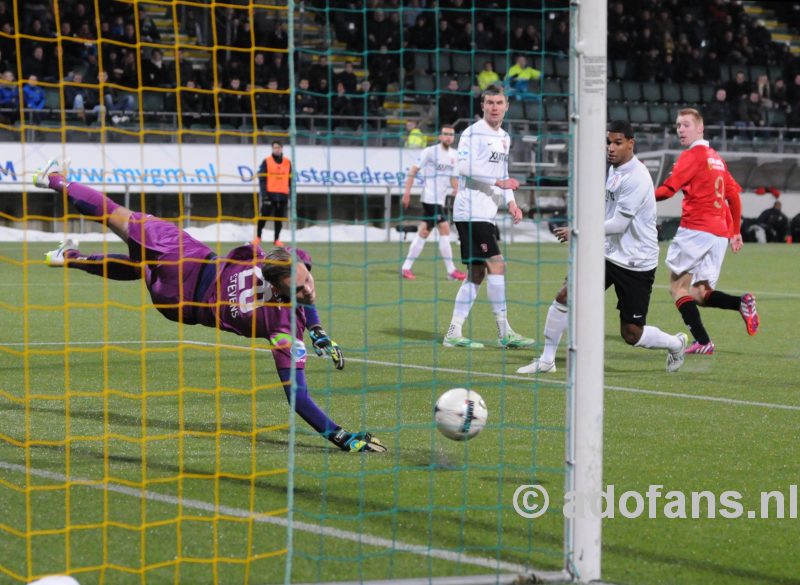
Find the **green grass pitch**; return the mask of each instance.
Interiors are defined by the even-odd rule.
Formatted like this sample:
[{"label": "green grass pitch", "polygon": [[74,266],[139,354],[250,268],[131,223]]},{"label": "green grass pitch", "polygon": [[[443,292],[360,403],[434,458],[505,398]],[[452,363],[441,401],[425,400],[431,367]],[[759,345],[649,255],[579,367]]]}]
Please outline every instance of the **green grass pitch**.
[{"label": "green grass pitch", "polygon": [[[183,328],[158,315],[141,283],[107,282],[75,270],[47,269],[40,261],[48,244],[1,243],[0,258],[0,583],[18,583],[17,578],[69,570],[84,583],[283,583],[287,558],[287,485],[290,478],[289,411],[268,353],[250,349],[248,340],[196,326]],[[556,374],[527,379],[513,372],[534,357],[534,351],[465,350],[441,348],[458,284],[448,281],[430,243],[415,267],[417,282],[398,279],[406,244],[310,244],[323,324],[344,349],[349,363],[343,372],[334,372],[329,361],[309,357],[309,386],[318,403],[346,428],[373,430],[390,449],[383,457],[338,453],[299,421],[294,452],[292,581],[296,583],[492,573],[493,561],[553,570],[562,567],[563,518],[557,509],[534,521],[516,516],[510,498],[518,485],[540,482],[558,505],[564,477],[565,408],[563,343]],[[617,493],[661,483],[665,491],[738,490],[756,508],[760,491],[783,490],[799,482],[800,348],[800,246],[748,244],[739,255],[728,254],[719,287],[728,292],[754,291],[762,318],[762,331],[749,338],[738,314],[706,308],[701,312],[718,350],[714,356],[688,356],[683,371],[668,376],[663,353],[630,348],[620,339],[613,292],[606,295],[604,484],[614,484]],[[618,516],[603,523],[604,579],[631,585],[713,585],[800,584],[800,519],[628,519]],[[517,244],[507,248],[510,322],[518,332],[541,339],[545,313],[566,272],[566,246]],[[489,426],[474,440],[465,444],[446,441],[432,427],[432,406],[439,393],[460,385],[480,391],[489,408]],[[671,333],[684,329],[669,296],[663,264],[658,271],[648,321]],[[471,320],[472,336],[487,342],[494,340],[494,322],[483,290]],[[100,251],[102,243],[82,245],[84,251]]]}]

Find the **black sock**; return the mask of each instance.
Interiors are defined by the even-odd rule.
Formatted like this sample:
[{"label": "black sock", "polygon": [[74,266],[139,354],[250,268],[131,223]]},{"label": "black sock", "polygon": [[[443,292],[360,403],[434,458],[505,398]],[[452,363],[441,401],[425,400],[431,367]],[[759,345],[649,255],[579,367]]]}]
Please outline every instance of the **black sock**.
[{"label": "black sock", "polygon": [[257,236],[260,240],[261,238],[263,229],[266,223],[266,220],[260,219],[262,220],[258,220],[257,227]]},{"label": "black sock", "polygon": [[279,238],[282,227],[282,222],[280,221],[275,221],[275,226],[274,241],[278,242],[277,241],[281,238]]},{"label": "black sock", "polygon": [[696,341],[702,345],[708,344],[710,339],[703,325],[696,302],[689,296],[683,296],[675,302],[676,306],[681,314],[684,322]]},{"label": "black sock", "polygon": [[741,297],[735,296],[719,291],[714,290],[706,293],[705,298],[705,306],[723,309],[734,310],[738,311],[740,309]]}]

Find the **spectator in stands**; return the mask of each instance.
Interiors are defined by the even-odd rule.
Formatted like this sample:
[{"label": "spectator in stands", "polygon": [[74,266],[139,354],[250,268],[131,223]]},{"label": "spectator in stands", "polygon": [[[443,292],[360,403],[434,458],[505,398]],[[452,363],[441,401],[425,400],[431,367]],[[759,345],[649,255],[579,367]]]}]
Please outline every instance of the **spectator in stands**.
[{"label": "spectator in stands", "polygon": [[477,20],[475,27],[475,48],[478,50],[494,50],[496,47],[496,40],[493,31],[488,28],[483,20]]},{"label": "spectator in stands", "polygon": [[[328,59],[326,55],[320,55],[318,61],[310,66],[309,70],[307,75],[311,83],[311,90],[318,93],[327,93],[331,72],[330,67],[328,63]],[[323,92],[320,84],[323,79],[325,80],[325,89]]]},{"label": "spectator in stands", "polygon": [[374,50],[378,48],[382,45],[389,45],[395,42],[399,42],[399,39],[392,39],[392,23],[387,19],[384,11],[380,9],[371,12],[371,17],[367,25],[367,32],[368,48]]},{"label": "spectator in stands", "polygon": [[633,48],[637,53],[646,53],[654,49],[659,50],[662,48],[656,39],[652,36],[652,30],[648,27],[644,27],[637,36]]},{"label": "spectator in stands", "polygon": [[473,28],[471,23],[467,22],[463,27],[454,29],[454,37],[451,46],[452,49],[463,51],[470,51],[473,47]]},{"label": "spectator in stands", "polygon": [[88,123],[93,121],[87,118],[87,110],[95,115],[100,114],[103,108],[99,103],[99,94],[95,89],[80,85],[85,82],[81,71],[77,71],[72,74],[71,83],[65,84],[64,88],[65,104],[68,109],[76,110],[79,117]]},{"label": "spectator in stands", "polygon": [[[45,92],[42,87],[38,85],[38,80],[35,75],[31,75],[23,87],[23,93],[24,107],[28,110],[43,110],[45,105]],[[32,119],[37,122],[40,117],[37,117]]]},{"label": "spectator in stands", "polygon": [[322,96],[316,96],[318,114],[323,115],[328,115],[330,111],[330,99],[328,81],[327,79],[320,79],[318,83],[319,90],[315,93],[320,93]]},{"label": "spectator in stands", "polygon": [[[225,90],[220,92],[218,100],[220,114],[227,114],[232,115],[250,113],[251,109],[249,101],[246,96],[240,94],[243,90],[241,84],[241,80],[238,76],[234,76],[230,80]],[[220,123],[238,125],[240,120],[225,116],[220,118]]]},{"label": "spectator in stands", "polygon": [[295,109],[297,116],[297,126],[308,129],[311,129],[311,121],[308,117],[313,116],[317,114],[317,101],[315,97],[309,93],[309,80],[303,76],[299,81],[297,90],[295,93]]},{"label": "spectator in stands", "polygon": [[368,68],[370,72],[370,80],[377,92],[386,92],[389,84],[397,81],[398,75],[398,64],[394,55],[389,53],[387,45],[382,45],[379,51],[369,55],[368,60]]},{"label": "spectator in stands", "polygon": [[12,110],[8,112],[0,112],[0,122],[10,124],[18,119],[19,99],[18,87],[15,83],[15,76],[11,70],[5,70],[0,81],[0,110]]},{"label": "spectator in stands", "polygon": [[407,39],[407,44],[408,48],[414,48],[424,50],[433,50],[436,46],[436,41],[435,32],[433,28],[429,23],[427,15],[423,13],[418,15],[416,19],[415,24],[408,32]]},{"label": "spectator in stands", "polygon": [[160,33],[155,23],[151,17],[144,14],[141,19],[140,28],[140,33],[142,40],[146,42],[157,43],[161,41]]},{"label": "spectator in stands", "polygon": [[267,93],[259,93],[256,108],[256,112],[263,112],[268,115],[264,119],[267,125],[275,125],[285,127],[289,124],[286,118],[289,112],[289,98],[288,94],[279,90],[278,82],[275,78],[271,78],[267,84]]},{"label": "spectator in stands", "polygon": [[195,73],[193,65],[186,57],[185,51],[178,49],[177,52],[177,63],[175,67],[176,72],[179,74],[179,81],[181,85],[185,85],[187,81],[192,80],[200,88],[200,84]]},{"label": "spectator in stands", "polygon": [[0,45],[0,71],[5,71],[10,69],[11,63],[9,62],[8,55],[6,55],[4,51],[6,49]]},{"label": "spectator in stands", "polygon": [[772,90],[767,74],[762,74],[758,76],[755,86],[755,90],[760,96],[763,106],[768,109],[773,107]]},{"label": "spectator in stands", "polygon": [[[78,2],[73,6],[71,10],[65,13],[70,22],[72,30],[77,31],[80,29],[83,24],[88,24],[91,28],[94,24],[94,16],[89,14],[86,4],[83,2]],[[118,33],[117,38],[122,38],[124,31],[124,25],[122,25]],[[122,22],[121,16],[119,21]]]},{"label": "spectator in stands", "polygon": [[541,72],[528,65],[527,59],[523,54],[516,57],[515,64],[509,68],[505,78],[506,92],[510,99],[512,97],[523,100],[529,100],[536,99],[536,95],[533,92],[532,84],[541,78]]},{"label": "spectator in stands", "polygon": [[528,24],[525,30],[525,33],[529,47],[529,50],[533,52],[538,52],[541,48],[541,36],[536,26],[532,24]]},{"label": "spectator in stands", "polygon": [[405,142],[405,148],[412,149],[421,149],[427,147],[427,139],[420,128],[418,128],[418,124],[416,120],[408,119],[405,125],[407,136]]},{"label": "spectator in stands", "polygon": [[[758,128],[766,126],[766,111],[759,94],[754,88],[749,94],[747,99],[740,102],[738,111],[737,126],[744,126],[748,128]],[[757,137],[763,137],[767,135],[748,132],[746,136],[750,138]]]},{"label": "spectator in stands", "polygon": [[452,48],[456,40],[456,33],[447,20],[441,19],[439,20],[438,41],[438,48],[443,49],[448,49]]},{"label": "spectator in stands", "polygon": [[6,24],[12,25],[13,21],[13,13],[8,10],[8,5],[6,1],[0,1],[0,27]]},{"label": "spectator in stands", "polygon": [[711,84],[718,85],[721,80],[721,65],[718,59],[716,51],[710,49],[706,54],[703,63],[703,69],[705,82]]},{"label": "spectator in stands", "polygon": [[347,94],[344,84],[341,81],[336,84],[336,94],[333,96],[331,106],[331,114],[334,119],[333,124],[333,128],[344,127],[355,128],[359,122],[353,119],[348,119],[356,115],[355,105],[351,96]]},{"label": "spectator in stands", "polygon": [[451,27],[455,30],[463,29],[467,22],[471,20],[470,11],[465,5],[463,0],[448,0],[450,1],[442,4],[440,14],[442,19],[447,20]]},{"label": "spectator in stands", "polygon": [[625,60],[629,57],[630,51],[630,43],[627,32],[624,30],[614,30],[611,36],[608,40],[608,58],[614,60],[620,59]]},{"label": "spectator in stands", "polygon": [[705,70],[703,64],[702,54],[699,48],[694,47],[681,65],[677,63],[675,73],[672,77],[673,81],[678,82],[687,81],[695,83],[705,83]]},{"label": "spectator in stands", "polygon": [[194,41],[199,46],[205,45],[202,27],[198,19],[194,8],[184,7],[186,11],[185,14],[185,18],[181,26],[181,31],[190,38],[190,42]]},{"label": "spectator in stands", "polygon": [[735,74],[735,78],[726,83],[725,88],[727,92],[728,99],[731,103],[736,104],[746,99],[750,92],[751,88],[750,84],[746,79],[744,70],[738,70]]},{"label": "spectator in stands", "polygon": [[367,80],[363,80],[360,85],[359,91],[357,95],[361,103],[357,105],[359,115],[362,113],[368,117],[368,127],[374,129],[378,129],[380,125],[380,120],[376,119],[384,114],[382,98],[371,91],[371,83]]},{"label": "spectator in stands", "polygon": [[337,74],[334,78],[334,84],[342,83],[344,85],[346,93],[351,94],[355,94],[357,90],[358,82],[357,78],[354,72],[352,62],[346,61],[344,66],[344,70]]},{"label": "spectator in stands", "polygon": [[782,211],[782,205],[780,201],[775,201],[773,207],[767,209],[761,213],[757,219],[757,225],[761,226],[765,232],[767,242],[785,242],[789,224],[788,218]]},{"label": "spectator in stands", "polygon": [[483,69],[477,76],[478,85],[482,91],[489,87],[489,86],[499,82],[500,78],[496,71],[494,69],[493,61],[485,61],[483,65]]},{"label": "spectator in stands", "polygon": [[254,54],[253,69],[253,75],[252,84],[256,87],[261,88],[265,88],[271,76],[269,65],[266,63],[264,53],[258,52]]},{"label": "spectator in stands", "polygon": [[142,74],[142,82],[144,86],[167,88],[175,88],[175,77],[171,67],[163,60],[163,55],[160,49],[157,48],[152,50],[150,59],[144,63]]},{"label": "spectator in stands", "polygon": [[123,36],[120,38],[120,42],[126,43],[132,45],[136,45],[138,41],[136,34],[134,23],[125,23]]},{"label": "spectator in stands", "polygon": [[440,95],[438,112],[439,116],[439,126],[445,125],[452,126],[460,119],[469,117],[469,105],[465,99],[465,95],[459,91],[459,84],[457,79],[453,78],[448,83],[447,89]]},{"label": "spectator in stands", "polygon": [[514,26],[514,28],[508,42],[511,50],[515,52],[531,52],[532,48],[526,36],[524,27],[521,25]]},{"label": "spectator in stands", "polygon": [[727,91],[723,88],[717,88],[714,99],[707,107],[704,113],[704,120],[708,123],[705,127],[709,139],[718,136],[722,133],[718,130],[711,130],[710,127],[715,126],[730,126],[734,124],[735,118],[731,104],[727,99]]},{"label": "spectator in stands", "polygon": [[[126,122],[128,117],[124,112],[132,112],[134,105],[134,99],[132,95],[112,86],[105,87],[105,102],[106,108],[109,113],[114,115],[112,119],[117,118],[117,122]],[[101,83],[107,83],[109,78],[106,72],[100,73]]]},{"label": "spectator in stands", "polygon": [[279,89],[289,89],[289,77],[288,66],[285,60],[283,53],[274,53],[270,65],[270,75],[277,81]]},{"label": "spectator in stands", "polygon": [[789,104],[793,110],[798,108],[800,105],[800,71],[794,77],[792,82],[787,89],[787,96]]},{"label": "spectator in stands", "polygon": [[45,57],[44,49],[40,44],[33,49],[33,54],[23,62],[23,72],[26,77],[34,76],[43,81],[54,81],[53,66],[52,68],[53,59]]},{"label": "spectator in stands", "polygon": [[771,93],[773,105],[776,109],[779,109],[785,111],[788,104],[787,89],[785,82],[781,77],[775,80]]},{"label": "spectator in stands", "polygon": [[206,122],[208,110],[206,96],[196,90],[196,82],[191,79],[184,80],[184,86],[180,91],[181,119],[182,126],[189,129],[194,124]]},{"label": "spectator in stands", "polygon": [[276,49],[288,49],[288,26],[286,22],[279,22],[274,26],[271,33],[268,38],[268,47]]},{"label": "spectator in stands", "polygon": [[675,63],[672,52],[667,52],[664,56],[663,61],[657,71],[656,78],[655,76],[656,81],[663,83],[677,83],[682,81],[684,76],[684,70]]},{"label": "spectator in stands", "polygon": [[39,38],[47,38],[52,36],[49,31],[45,29],[41,19],[36,18],[31,21],[27,34]]},{"label": "spectator in stands", "polygon": [[546,50],[549,52],[558,53],[565,57],[569,51],[569,33],[568,22],[565,18],[561,18],[550,32],[547,42]]}]

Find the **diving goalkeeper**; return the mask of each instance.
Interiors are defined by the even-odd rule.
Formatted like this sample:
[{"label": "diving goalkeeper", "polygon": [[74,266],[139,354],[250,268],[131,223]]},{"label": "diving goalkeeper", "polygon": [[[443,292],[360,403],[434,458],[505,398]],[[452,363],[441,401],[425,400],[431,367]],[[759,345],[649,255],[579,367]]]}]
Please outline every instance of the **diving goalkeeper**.
[{"label": "diving goalkeeper", "polygon": [[[387,448],[368,432],[348,433],[315,404],[308,391],[304,370],[306,355],[302,332],[307,328],[314,348],[318,355],[329,354],[338,370],[344,368],[344,358],[340,348],[325,333],[313,304],[315,299],[314,280],[309,270],[311,259],[305,252],[297,249],[297,255],[303,262],[296,265],[294,283],[291,278],[292,258],[288,251],[276,247],[265,254],[259,247],[248,244],[235,248],[224,258],[219,258],[205,245],[171,223],[118,205],[100,192],[80,183],[67,181],[68,160],[52,160],[32,178],[36,186],[64,193],[81,213],[104,224],[128,245],[129,254],[82,255],[73,241],[68,240],[55,250],[45,254],[48,266],[66,266],[111,279],[121,281],[144,279],[154,305],[168,319],[188,325],[200,324],[250,338],[257,337],[267,339],[273,347],[272,353],[287,399],[291,398],[291,366],[294,353],[295,367],[295,410],[310,426],[342,450],[384,452]],[[298,306],[296,312],[296,340],[291,337],[291,311],[284,310],[292,295],[296,296]]]}]

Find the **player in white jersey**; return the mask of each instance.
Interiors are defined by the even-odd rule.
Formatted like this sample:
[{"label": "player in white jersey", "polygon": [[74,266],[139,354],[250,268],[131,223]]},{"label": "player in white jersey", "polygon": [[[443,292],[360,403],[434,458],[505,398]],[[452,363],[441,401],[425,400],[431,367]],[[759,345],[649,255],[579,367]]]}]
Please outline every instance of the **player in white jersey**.
[{"label": "player in white jersey", "polygon": [[450,238],[450,227],[444,212],[445,199],[448,193],[455,195],[458,187],[455,150],[452,146],[455,136],[454,128],[450,125],[443,125],[440,131],[438,144],[425,148],[420,154],[416,162],[410,169],[402,199],[402,206],[407,209],[410,203],[411,189],[417,175],[421,170],[424,184],[421,200],[424,216],[417,233],[410,245],[407,257],[401,268],[402,277],[409,280],[416,280],[415,276],[411,269],[416,258],[421,254],[426,240],[435,225],[439,231],[439,250],[444,261],[449,279],[463,281],[466,277],[465,273],[457,270],[453,262]]},{"label": "player in white jersey", "polygon": [[519,187],[519,181],[508,177],[509,134],[500,127],[509,105],[501,87],[491,86],[482,93],[483,118],[466,129],[460,138],[458,153],[459,191],[454,202],[454,220],[460,237],[462,262],[468,266],[468,277],[462,284],[457,294],[451,322],[443,342],[444,346],[480,348],[484,345],[463,336],[462,327],[469,314],[483,280],[487,280],[487,292],[497,324],[499,347],[518,348],[532,346],[535,340],[523,337],[512,330],[507,320],[505,284],[505,262],[497,243],[497,231],[495,220],[499,203],[506,204],[515,224],[522,220],[522,212],[516,204],[513,191]]},{"label": "player in white jersey", "polygon": [[[629,122],[610,122],[607,137],[607,158],[610,165],[606,184],[605,239],[605,285],[607,290],[613,284],[617,295],[621,335],[627,344],[648,349],[667,349],[666,370],[674,373],[682,366],[687,343],[686,333],[670,335],[651,325],[645,325],[659,253],[656,224],[657,217],[653,182],[648,170],[634,154],[634,134]],[[545,343],[542,355],[530,364],[518,369],[517,373],[556,372],[555,355],[561,336],[568,326],[567,305],[567,287],[565,283],[548,310],[545,326]],[[570,227],[562,227],[555,230],[556,236],[563,242],[569,239]]]}]

